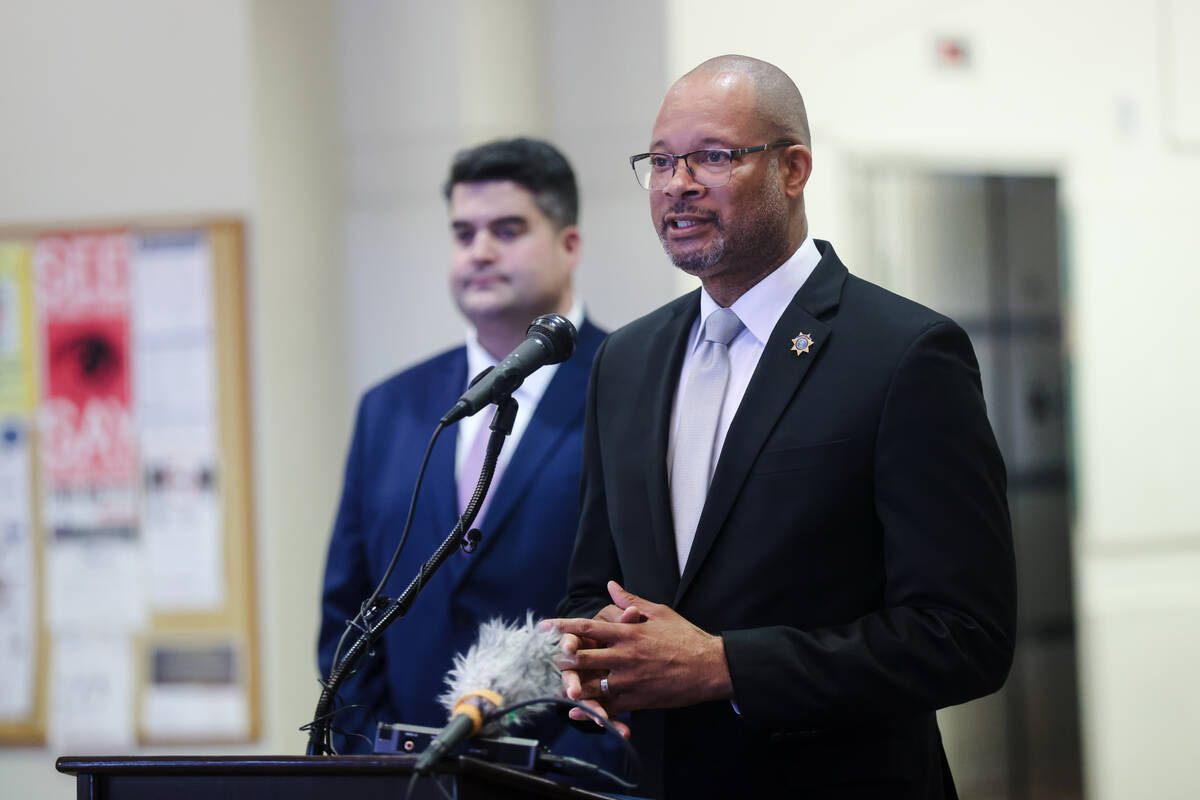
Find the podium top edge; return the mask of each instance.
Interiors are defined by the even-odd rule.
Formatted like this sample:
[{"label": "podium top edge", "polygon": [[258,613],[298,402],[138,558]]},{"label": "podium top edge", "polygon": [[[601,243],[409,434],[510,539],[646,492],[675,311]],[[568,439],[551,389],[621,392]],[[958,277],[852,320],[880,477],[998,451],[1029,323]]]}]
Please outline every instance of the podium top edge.
[{"label": "podium top edge", "polygon": [[327,756],[286,755],[224,756],[60,756],[55,765],[57,772],[69,774],[176,774],[313,773],[410,773],[417,757],[406,755],[349,755]]}]

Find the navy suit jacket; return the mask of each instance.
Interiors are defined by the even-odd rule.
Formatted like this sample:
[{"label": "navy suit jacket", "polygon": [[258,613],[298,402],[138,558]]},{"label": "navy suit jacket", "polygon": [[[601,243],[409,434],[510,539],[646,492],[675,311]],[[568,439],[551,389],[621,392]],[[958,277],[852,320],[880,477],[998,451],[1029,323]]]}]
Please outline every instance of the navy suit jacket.
[{"label": "navy suit jacket", "polygon": [[[528,608],[540,617],[550,617],[565,588],[566,569],[578,523],[582,427],[589,367],[605,332],[585,320],[574,355],[559,366],[498,483],[493,484],[481,542],[474,554],[455,552],[419,595],[410,611],[385,631],[380,645],[339,693],[344,703],[365,705],[373,716],[348,710],[334,718],[334,729],[353,730],[373,739],[375,721],[441,726],[448,714],[436,701],[454,654],[466,650],[477,636],[480,623],[496,616],[523,620]],[[369,390],[361,400],[347,462],[343,492],[330,543],[326,566],[318,653],[321,675],[328,675],[332,654],[347,624],[382,577],[399,540],[423,453],[438,422],[468,385],[465,347],[455,348],[400,373]],[[434,448],[422,486],[410,537],[383,594],[399,596],[457,521],[454,428],[444,432]],[[336,744],[341,751],[371,752],[364,740]]]},{"label": "navy suit jacket", "polygon": [[[678,797],[942,798],[954,795],[933,711],[991,692],[1001,686],[1011,663],[1015,629],[1015,579],[1004,467],[986,415],[976,359],[963,329],[943,316],[849,274],[827,242],[817,242],[822,257],[773,330],[727,433],[685,567],[678,570],[666,470],[671,408],[689,330],[699,310],[699,292],[693,292],[610,334],[595,359],[584,439],[584,479],[580,530],[561,615],[589,617],[609,602],[605,581],[615,578],[636,595],[669,605],[703,630],[722,635],[739,715],[727,701],[633,713],[633,742],[642,755],[644,783],[637,793]],[[814,340],[807,353],[794,353],[791,340],[802,332]]]}]

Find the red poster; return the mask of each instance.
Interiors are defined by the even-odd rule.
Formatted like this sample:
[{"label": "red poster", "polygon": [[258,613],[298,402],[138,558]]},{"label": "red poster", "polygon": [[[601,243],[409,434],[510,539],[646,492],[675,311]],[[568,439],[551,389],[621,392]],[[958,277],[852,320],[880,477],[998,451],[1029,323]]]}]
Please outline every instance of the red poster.
[{"label": "red poster", "polygon": [[41,334],[42,383],[41,452],[47,478],[56,487],[112,487],[130,483],[136,477],[136,452],[131,410],[130,335],[131,296],[129,238],[124,232],[50,235],[38,240],[34,252],[35,295]]}]

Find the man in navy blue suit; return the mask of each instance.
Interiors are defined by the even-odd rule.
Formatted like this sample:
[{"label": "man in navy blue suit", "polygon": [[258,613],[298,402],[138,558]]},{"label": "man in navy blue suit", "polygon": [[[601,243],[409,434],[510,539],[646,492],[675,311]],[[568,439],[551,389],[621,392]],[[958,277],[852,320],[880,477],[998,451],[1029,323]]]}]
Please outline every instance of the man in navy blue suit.
[{"label": "man in navy blue suit", "polygon": [[[579,331],[578,347],[569,361],[538,370],[513,394],[520,407],[512,435],[506,441],[486,506],[474,522],[484,535],[474,554],[455,553],[425,588],[408,614],[387,630],[375,652],[339,693],[343,704],[361,706],[338,714],[332,727],[360,736],[335,737],[338,750],[369,752],[376,721],[441,726],[448,715],[436,702],[454,654],[470,646],[482,621],[498,616],[523,619],[528,608],[541,618],[550,615],[562,593],[578,517],[582,425],[589,368],[604,333],[587,320],[571,284],[582,246],[577,226],[578,194],[571,166],[559,151],[543,141],[515,139],[488,143],[456,155],[445,189],[454,241],[448,280],[455,302],[469,324],[465,345],[437,355],[388,379],[368,391],[361,400],[346,466],[343,494],[331,538],[325,573],[318,662],[322,675],[329,674],[333,653],[347,625],[381,578],[397,545],[424,450],[437,422],[466,388],[470,377],[499,361],[521,342],[532,319],[553,312],[569,318]],[[383,594],[397,597],[455,523],[479,470],[476,444],[486,438],[491,408],[443,433],[431,456],[407,544]]]}]

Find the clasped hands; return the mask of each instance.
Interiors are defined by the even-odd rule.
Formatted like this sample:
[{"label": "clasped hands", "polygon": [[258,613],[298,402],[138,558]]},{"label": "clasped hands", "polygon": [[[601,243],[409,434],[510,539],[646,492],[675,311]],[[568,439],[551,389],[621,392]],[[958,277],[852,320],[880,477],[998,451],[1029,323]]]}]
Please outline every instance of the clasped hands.
[{"label": "clasped hands", "polygon": [[[546,619],[541,625],[562,631],[562,654],[555,661],[562,671],[564,692],[568,698],[582,702],[613,723],[622,736],[629,737],[630,728],[614,716],[639,709],[679,707],[732,696],[732,687],[722,639],[700,629],[666,605],[651,602],[630,593],[613,580],[606,585],[613,602],[590,619]],[[576,720],[587,719],[586,713],[573,708],[569,715]]]}]

